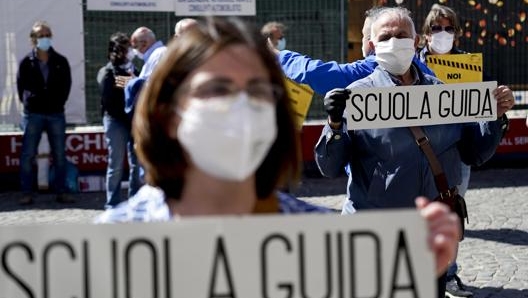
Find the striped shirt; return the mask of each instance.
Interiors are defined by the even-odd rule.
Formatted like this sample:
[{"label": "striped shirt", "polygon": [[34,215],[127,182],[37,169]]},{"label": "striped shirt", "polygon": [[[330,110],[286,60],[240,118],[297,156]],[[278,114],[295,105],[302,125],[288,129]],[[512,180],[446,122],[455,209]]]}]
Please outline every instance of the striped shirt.
[{"label": "striped shirt", "polygon": [[[95,218],[95,223],[139,222],[156,222],[169,221],[172,217],[168,206],[165,202],[165,195],[161,189],[144,184],[136,194],[128,200],[111,209],[110,208]],[[322,207],[310,204],[304,201],[298,199],[287,193],[278,192],[277,195],[279,202],[279,213],[285,214],[300,213],[325,213],[332,212],[332,210]]]}]

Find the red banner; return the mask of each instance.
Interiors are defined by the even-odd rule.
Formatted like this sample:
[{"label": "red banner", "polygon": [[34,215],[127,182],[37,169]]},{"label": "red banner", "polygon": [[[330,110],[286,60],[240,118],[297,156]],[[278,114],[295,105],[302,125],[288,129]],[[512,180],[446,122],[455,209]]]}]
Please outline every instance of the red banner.
[{"label": "red banner", "polygon": [[[66,154],[68,159],[77,166],[80,172],[105,171],[107,159],[107,150],[102,129],[96,129],[92,131],[80,132],[73,131],[67,132],[66,139]],[[8,133],[0,134],[0,156],[2,157],[0,161],[0,173],[8,173],[19,172],[21,148],[22,146],[22,132],[18,133]],[[39,151],[40,156],[45,156],[46,152]]]},{"label": "red banner", "polygon": [[[80,172],[99,172],[103,173],[106,169],[107,157],[107,150],[102,129],[97,127],[91,130],[83,131],[73,131],[67,132],[66,143],[67,158],[78,167]],[[8,133],[0,134],[0,174],[19,172],[20,160],[20,155],[22,144],[22,132],[18,133]],[[525,125],[525,120],[520,118],[516,118],[510,120],[510,128],[497,150],[497,154],[524,153],[528,154],[528,130]],[[314,162],[314,155],[313,150],[322,130],[323,126],[322,122],[314,124],[305,124],[302,129],[301,138],[303,162]]]},{"label": "red banner", "polygon": [[528,153],[528,129],[524,118],[515,118],[510,120],[510,126],[508,131],[502,140],[497,150],[497,153]]}]

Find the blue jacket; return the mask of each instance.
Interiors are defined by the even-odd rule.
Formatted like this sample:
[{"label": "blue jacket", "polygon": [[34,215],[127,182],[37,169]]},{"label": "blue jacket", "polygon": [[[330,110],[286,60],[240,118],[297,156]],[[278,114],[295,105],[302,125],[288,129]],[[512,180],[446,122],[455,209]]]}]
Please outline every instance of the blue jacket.
[{"label": "blue jacket", "polygon": [[[438,194],[427,158],[415,142],[413,135],[407,127],[379,129],[348,130],[344,123],[342,130],[332,130],[328,124],[324,128],[315,149],[315,159],[322,174],[329,177],[336,177],[346,165],[350,166],[347,196],[355,209],[392,208],[413,207],[416,196],[425,196],[431,199],[435,198]],[[468,123],[422,126],[442,166],[451,188],[461,183],[461,160],[469,165],[481,165],[493,155],[502,135],[500,120],[490,122]],[[379,67],[369,76],[351,84],[347,88],[395,86],[397,85],[383,68]],[[416,84],[427,85],[442,83],[438,79],[423,74],[414,66],[413,70],[420,80]],[[343,212],[348,213],[345,209],[350,207],[345,206]]]},{"label": "blue jacket", "polygon": [[[284,50],[279,53],[279,62],[286,76],[296,82],[309,85],[315,92],[324,95],[329,91],[335,88],[343,88],[353,82],[363,78],[371,74],[377,66],[375,59],[375,55],[370,55],[364,59],[349,63],[340,64],[335,61],[326,62],[308,57],[292,51]],[[424,74],[435,75],[430,69],[416,57],[413,60]]]}]

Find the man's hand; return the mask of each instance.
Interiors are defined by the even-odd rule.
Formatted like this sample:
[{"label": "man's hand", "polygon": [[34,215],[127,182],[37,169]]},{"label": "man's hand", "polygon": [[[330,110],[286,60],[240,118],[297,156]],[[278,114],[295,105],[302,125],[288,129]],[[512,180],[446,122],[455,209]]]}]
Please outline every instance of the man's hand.
[{"label": "man's hand", "polygon": [[134,76],[116,76],[115,79],[115,86],[123,89],[126,85],[130,79],[134,78]]},{"label": "man's hand", "polygon": [[349,98],[351,91],[347,89],[341,88],[337,88],[332,90],[327,93],[324,99],[324,105],[325,109],[329,116],[329,120],[333,123],[341,123],[344,111],[346,106],[346,102]]},{"label": "man's hand", "polygon": [[429,247],[432,251],[435,257],[436,267],[436,274],[439,276],[443,274],[447,269],[449,265],[456,257],[457,244],[461,236],[461,224],[457,215],[449,210],[448,206],[439,202],[429,202],[425,197],[420,197],[415,200],[416,207],[419,211],[421,216],[426,220],[428,228],[428,241]]}]

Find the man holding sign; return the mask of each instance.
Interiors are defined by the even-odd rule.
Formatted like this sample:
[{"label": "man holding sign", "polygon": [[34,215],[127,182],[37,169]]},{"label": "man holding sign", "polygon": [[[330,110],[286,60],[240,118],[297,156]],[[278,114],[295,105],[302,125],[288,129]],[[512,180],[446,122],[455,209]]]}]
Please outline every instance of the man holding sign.
[{"label": "man holding sign", "polygon": [[[441,84],[439,80],[431,76],[423,74],[412,62],[418,42],[413,22],[407,9],[399,7],[383,9],[372,23],[370,47],[376,51],[376,60],[379,65],[370,76],[353,83],[345,89],[335,89],[326,94],[325,106],[329,115],[328,122],[315,149],[316,161],[322,174],[331,177],[337,176],[345,165],[351,166],[348,185],[348,198],[343,207],[342,214],[351,214],[358,210],[380,208],[403,208],[412,206],[415,198],[421,195],[432,198],[438,197],[438,193],[429,164],[408,127],[397,127],[398,120],[406,121],[419,116],[423,119],[427,119],[427,106],[419,106],[420,114],[409,114],[409,110],[403,110],[407,117],[393,117],[396,123],[393,127],[365,129],[351,122],[349,112],[354,110],[352,99],[357,88],[368,87],[392,87],[393,93],[392,101],[385,96],[384,102],[388,102],[389,111],[396,115],[406,103],[405,109],[415,108],[417,98],[407,91],[398,93],[400,86]],[[460,161],[479,166],[493,155],[502,135],[502,122],[499,118],[514,105],[512,92],[506,86],[500,86],[491,91],[478,91],[483,97],[494,97],[492,110],[493,119],[487,122],[425,125],[423,129],[443,169],[450,188],[460,183]],[[434,97],[427,101],[423,92],[420,99],[422,104],[426,102],[436,105]],[[443,297],[445,286],[445,279],[439,287],[439,297]],[[461,95],[453,91],[450,95],[452,101],[467,94]],[[349,109],[346,116],[350,122],[343,123],[343,114],[345,107]],[[382,97],[371,99],[381,108]],[[381,113],[376,121],[382,127],[384,123]],[[370,115],[366,104],[363,115]],[[439,110],[430,109],[431,115]],[[425,120],[421,123],[431,124]],[[401,93],[401,98],[395,95]]]}]

